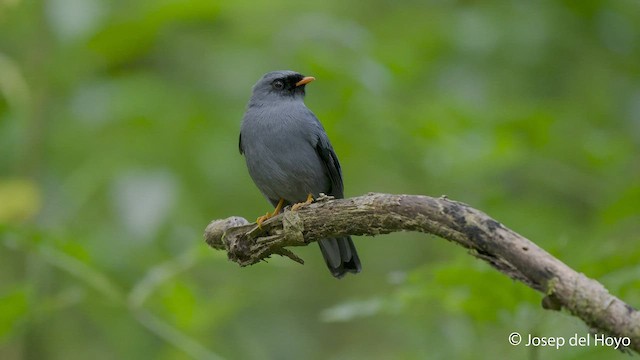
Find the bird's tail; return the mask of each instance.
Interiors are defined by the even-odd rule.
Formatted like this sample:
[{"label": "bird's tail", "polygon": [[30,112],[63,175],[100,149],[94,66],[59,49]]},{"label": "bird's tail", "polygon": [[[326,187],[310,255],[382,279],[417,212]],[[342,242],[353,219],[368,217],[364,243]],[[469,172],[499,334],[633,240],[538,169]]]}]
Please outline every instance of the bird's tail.
[{"label": "bird's tail", "polygon": [[323,256],[328,267],[334,277],[341,278],[347,273],[359,273],[361,270],[361,264],[354,244],[350,236],[345,237],[335,238],[329,238],[318,241]]}]

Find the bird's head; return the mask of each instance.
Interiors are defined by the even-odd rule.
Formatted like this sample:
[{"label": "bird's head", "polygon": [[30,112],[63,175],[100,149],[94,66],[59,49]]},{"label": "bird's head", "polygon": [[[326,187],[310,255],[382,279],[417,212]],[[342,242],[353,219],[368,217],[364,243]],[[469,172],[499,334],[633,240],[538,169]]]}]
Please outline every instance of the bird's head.
[{"label": "bird's head", "polygon": [[306,77],[299,73],[288,70],[282,71],[274,71],[266,74],[253,86],[253,93],[250,104],[257,105],[262,105],[271,102],[286,100],[302,99],[305,94],[305,85],[314,80],[314,77]]}]

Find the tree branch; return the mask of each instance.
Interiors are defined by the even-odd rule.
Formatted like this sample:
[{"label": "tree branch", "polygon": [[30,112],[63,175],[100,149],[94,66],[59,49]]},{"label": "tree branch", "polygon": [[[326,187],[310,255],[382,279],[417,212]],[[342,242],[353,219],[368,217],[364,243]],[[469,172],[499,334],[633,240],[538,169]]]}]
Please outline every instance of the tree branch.
[{"label": "tree branch", "polygon": [[322,196],[314,203],[300,208],[295,212],[287,211],[264,222],[261,229],[241,217],[232,217],[222,220],[212,221],[205,230],[205,241],[215,249],[226,250],[230,259],[242,266],[252,265],[274,254],[286,256],[300,263],[304,262],[285,247],[302,246],[324,238],[348,235],[376,235],[399,231],[417,231],[436,235],[470,249],[472,255],[485,261],[501,272],[544,294],[542,305],[545,309],[559,310],[563,308],[584,321],[590,327],[619,338],[627,337],[633,350],[640,353],[640,312],[608,293],[602,284],[572,269],[527,239],[507,228],[482,212],[462,203],[450,200],[445,197],[437,198],[413,195],[396,195],[372,193],[365,196],[343,199]]}]

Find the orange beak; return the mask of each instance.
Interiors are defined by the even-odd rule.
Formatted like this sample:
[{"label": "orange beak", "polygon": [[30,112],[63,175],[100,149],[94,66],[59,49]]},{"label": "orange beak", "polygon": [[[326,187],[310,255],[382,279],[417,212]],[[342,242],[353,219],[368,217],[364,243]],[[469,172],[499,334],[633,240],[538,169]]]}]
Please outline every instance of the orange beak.
[{"label": "orange beak", "polygon": [[296,83],[296,87],[304,85],[309,83],[315,80],[315,77],[308,76],[306,77],[305,77],[301,80]]}]

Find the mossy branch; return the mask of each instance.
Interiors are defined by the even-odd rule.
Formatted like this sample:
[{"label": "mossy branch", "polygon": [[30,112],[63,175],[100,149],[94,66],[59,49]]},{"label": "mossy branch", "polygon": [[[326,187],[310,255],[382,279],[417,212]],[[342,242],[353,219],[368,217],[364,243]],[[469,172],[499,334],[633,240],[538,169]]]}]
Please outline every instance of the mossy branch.
[{"label": "mossy branch", "polygon": [[304,262],[286,247],[303,246],[323,238],[350,235],[375,235],[401,231],[415,231],[437,235],[471,250],[470,254],[485,261],[499,271],[544,294],[542,305],[545,309],[557,310],[564,309],[581,319],[591,328],[612,336],[628,338],[632,349],[640,353],[640,312],[609,293],[602,284],[572,269],[529,240],[507,228],[484,213],[465,204],[450,200],[445,197],[435,198],[426,196],[371,193],[363,196],[346,199],[334,199],[323,196],[312,204],[302,207],[296,211],[287,211],[264,222],[261,229],[238,216],[212,221],[205,230],[205,241],[214,248],[227,251],[229,259],[243,266],[252,265],[274,254],[286,256],[300,263]]}]

